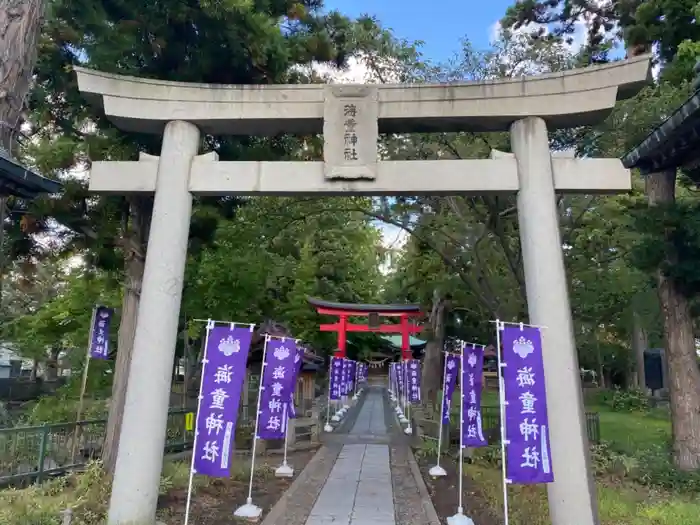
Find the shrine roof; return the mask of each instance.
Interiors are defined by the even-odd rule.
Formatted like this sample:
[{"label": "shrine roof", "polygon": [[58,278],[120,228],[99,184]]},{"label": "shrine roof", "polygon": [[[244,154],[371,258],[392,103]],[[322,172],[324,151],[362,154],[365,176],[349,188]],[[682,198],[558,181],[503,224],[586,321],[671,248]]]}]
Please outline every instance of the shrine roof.
[{"label": "shrine roof", "polygon": [[[622,157],[622,163],[627,168],[638,168],[645,174],[676,168],[684,168],[688,170],[694,170],[700,166],[700,89],[698,89],[672,114],[652,131],[643,141]],[[695,174],[689,174],[697,182]]]},{"label": "shrine roof", "polygon": [[357,315],[365,315],[371,313],[376,313],[390,315],[405,314],[419,314],[422,307],[418,304],[371,304],[345,303],[328,301],[312,297],[307,297],[307,301],[316,308],[328,311],[346,312],[350,312]]},{"label": "shrine roof", "polygon": [[[402,344],[402,335],[382,335],[381,338],[386,341],[392,346],[400,349]],[[427,341],[411,336],[409,338],[409,346],[413,349],[423,349],[427,343]]]},{"label": "shrine roof", "polygon": [[41,176],[29,170],[13,159],[0,147],[0,195],[9,195],[27,199],[32,199],[43,193],[57,193],[60,189],[62,185],[58,182]]}]

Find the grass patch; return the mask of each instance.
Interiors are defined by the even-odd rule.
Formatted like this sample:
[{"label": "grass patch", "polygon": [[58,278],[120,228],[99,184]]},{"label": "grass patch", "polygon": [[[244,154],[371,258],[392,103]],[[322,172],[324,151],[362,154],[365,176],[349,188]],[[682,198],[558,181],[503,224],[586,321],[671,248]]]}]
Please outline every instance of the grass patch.
[{"label": "grass patch", "polygon": [[[660,446],[665,446],[671,438],[671,425],[669,411],[662,409],[652,409],[641,411],[615,411],[611,406],[600,403],[587,403],[585,408],[586,412],[597,412],[599,416],[601,441],[609,443],[618,452],[630,455],[635,455],[641,451]],[[498,390],[485,390],[482,395],[482,407],[499,407]],[[454,395],[450,411],[454,414],[458,414],[460,409],[458,396]]]},{"label": "grass patch", "polygon": [[[39,485],[35,485],[22,489],[12,489],[0,490],[0,525],[61,525],[62,520],[61,513],[68,508],[73,509],[73,525],[101,525],[105,523],[111,485],[99,462],[90,463],[85,472],[55,479]],[[160,487],[160,495],[167,494],[170,490],[187,488],[190,465],[189,460],[164,463]],[[242,460],[232,466],[231,479],[242,482],[247,481],[250,474],[249,461]],[[256,480],[263,480],[274,475],[274,469],[264,464],[259,467],[256,465]],[[194,476],[193,491],[217,481],[205,476]]]},{"label": "grass patch", "polygon": [[[599,479],[597,486],[601,525],[697,525],[700,521],[700,497],[682,497],[672,493],[650,490],[635,484],[607,483]],[[512,525],[550,525],[546,490],[545,486],[514,486],[509,487],[510,515]],[[494,510],[503,510],[501,472],[494,468],[478,465],[471,465],[467,471]]]},{"label": "grass patch", "polygon": [[[601,525],[700,525],[700,473],[685,473],[676,470],[672,464],[669,446],[671,435],[670,413],[666,410],[650,408],[644,396],[632,391],[611,391],[586,402],[586,411],[599,413],[601,443],[592,446],[593,469],[597,476],[597,492]],[[546,486],[537,486],[513,486],[509,488],[512,525],[550,525]],[[502,512],[502,490],[500,469],[500,451],[494,446],[479,452],[477,462],[468,468],[467,472],[493,509]],[[498,406],[498,391],[484,391],[483,406]],[[458,401],[451,406],[455,412],[459,411]]]},{"label": "grass patch", "polygon": [[617,451],[628,454],[635,454],[643,450],[667,443],[671,436],[670,414],[666,411],[657,409],[646,412],[617,412],[604,405],[592,405],[586,409],[599,413],[601,440],[609,442]]}]

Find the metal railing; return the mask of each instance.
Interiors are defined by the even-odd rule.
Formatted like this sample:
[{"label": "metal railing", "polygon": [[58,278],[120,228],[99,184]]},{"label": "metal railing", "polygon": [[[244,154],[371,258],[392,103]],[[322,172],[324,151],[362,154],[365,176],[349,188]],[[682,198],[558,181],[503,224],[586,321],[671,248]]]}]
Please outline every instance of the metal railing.
[{"label": "metal railing", "polygon": [[[46,424],[40,426],[8,428],[0,429],[0,486],[22,485],[33,482],[39,483],[48,478],[82,467],[90,461],[100,458],[106,434],[107,420],[102,419],[68,423]],[[193,427],[193,416],[187,417],[188,411],[183,409],[176,409],[169,412],[167,426],[166,453],[175,453],[193,448],[194,432],[188,429]]]},{"label": "metal railing", "polygon": [[[482,406],[482,428],[484,433],[492,444],[500,441],[500,408],[497,406]],[[586,426],[588,439],[591,444],[600,444],[600,420],[598,412],[585,412]],[[453,444],[459,444],[459,432],[454,430],[459,428],[459,413],[455,412],[451,414],[450,431],[450,442]]]}]

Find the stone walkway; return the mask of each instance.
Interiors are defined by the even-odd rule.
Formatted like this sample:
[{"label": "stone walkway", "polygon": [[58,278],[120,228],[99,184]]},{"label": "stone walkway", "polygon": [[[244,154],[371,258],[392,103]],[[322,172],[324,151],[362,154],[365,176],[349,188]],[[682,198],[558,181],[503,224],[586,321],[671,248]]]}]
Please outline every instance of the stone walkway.
[{"label": "stone walkway", "polygon": [[370,387],[366,391],[359,407],[354,407],[347,416],[348,420],[331,434],[325,434],[323,438],[324,445],[281,500],[266,517],[262,525],[436,525],[440,523],[402,431],[389,404],[383,387]]},{"label": "stone walkway", "polygon": [[[349,444],[343,446],[326,482],[309,515],[306,525],[396,525],[394,517],[394,502],[391,475],[389,446],[380,444]],[[350,434],[354,435],[387,436],[384,408],[384,400],[380,391],[372,389],[367,394]]]},{"label": "stone walkway", "polygon": [[364,403],[350,432],[351,435],[355,435],[388,436],[384,410],[384,400],[382,394],[378,391],[370,390],[365,398]]},{"label": "stone walkway", "polygon": [[305,525],[328,525],[332,524],[353,525],[395,525],[393,493],[391,479],[389,448],[387,445],[355,445],[344,446],[307,520]]}]

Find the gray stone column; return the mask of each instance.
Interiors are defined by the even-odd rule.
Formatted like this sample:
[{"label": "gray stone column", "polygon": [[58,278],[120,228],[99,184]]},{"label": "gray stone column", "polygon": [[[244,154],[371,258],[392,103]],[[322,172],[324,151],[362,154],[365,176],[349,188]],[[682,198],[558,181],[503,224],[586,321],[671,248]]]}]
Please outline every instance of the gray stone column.
[{"label": "gray stone column", "polygon": [[517,207],[530,323],[547,327],[542,332],[542,336],[553,469],[555,481],[548,485],[549,506],[552,525],[595,525],[599,524],[595,489],[589,466],[589,456],[583,400],[564,263],[553,175],[546,124],[542,119],[530,117],[514,123],[511,128],[511,145],[517,161],[519,181]]},{"label": "gray stone column", "polygon": [[142,289],[119,448],[109,509],[108,525],[149,525],[154,524],[160,477],[162,468],[171,383],[171,369],[174,357],[186,259],[192,202],[189,185],[191,163],[198,150],[200,134],[197,127],[188,122],[173,121],[166,124],[159,162],[155,196]]}]

